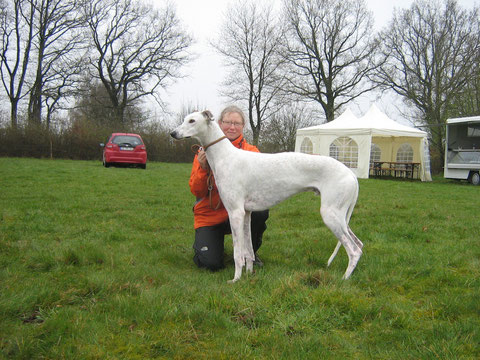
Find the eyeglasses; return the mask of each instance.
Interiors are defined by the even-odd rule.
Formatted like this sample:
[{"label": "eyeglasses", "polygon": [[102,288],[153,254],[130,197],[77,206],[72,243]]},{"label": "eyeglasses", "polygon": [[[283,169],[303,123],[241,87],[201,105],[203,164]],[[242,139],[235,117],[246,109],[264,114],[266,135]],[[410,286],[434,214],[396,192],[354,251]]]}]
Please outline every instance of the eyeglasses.
[{"label": "eyeglasses", "polygon": [[226,125],[224,126],[231,127],[232,125],[237,128],[243,127],[244,124],[242,123],[226,121],[222,121],[223,125],[224,124]]}]

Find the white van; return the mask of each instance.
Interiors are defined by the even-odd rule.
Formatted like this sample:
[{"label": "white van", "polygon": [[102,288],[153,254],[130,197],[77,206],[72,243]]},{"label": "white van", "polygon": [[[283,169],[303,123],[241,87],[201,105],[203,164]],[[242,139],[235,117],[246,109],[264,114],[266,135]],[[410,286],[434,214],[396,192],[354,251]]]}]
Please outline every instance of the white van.
[{"label": "white van", "polygon": [[475,185],[480,185],[480,116],[456,118],[448,119],[446,123],[446,134],[445,155],[444,178],[468,180]]}]

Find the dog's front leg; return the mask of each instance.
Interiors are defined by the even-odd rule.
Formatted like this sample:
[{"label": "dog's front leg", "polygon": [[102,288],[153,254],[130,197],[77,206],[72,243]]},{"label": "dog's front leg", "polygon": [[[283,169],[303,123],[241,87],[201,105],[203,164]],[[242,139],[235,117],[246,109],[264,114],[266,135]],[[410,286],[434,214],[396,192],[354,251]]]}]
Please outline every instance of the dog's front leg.
[{"label": "dog's front leg", "polygon": [[245,214],[243,210],[238,210],[230,211],[229,214],[230,224],[232,232],[233,246],[234,257],[235,267],[235,271],[234,278],[228,282],[232,283],[237,281],[241,278],[242,270],[245,265],[245,260],[247,256],[247,250],[245,246],[244,230]]},{"label": "dog's front leg", "polygon": [[245,259],[246,263],[246,269],[247,273],[253,273],[253,264],[255,256],[254,254],[251,235],[251,211],[245,211],[243,231],[244,235],[244,243],[247,254]]}]

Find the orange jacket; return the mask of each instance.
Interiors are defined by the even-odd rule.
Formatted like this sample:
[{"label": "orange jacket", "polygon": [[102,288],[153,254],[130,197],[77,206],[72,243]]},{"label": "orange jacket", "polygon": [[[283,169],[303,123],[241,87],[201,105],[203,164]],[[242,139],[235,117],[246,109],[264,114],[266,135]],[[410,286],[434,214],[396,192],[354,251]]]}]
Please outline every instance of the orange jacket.
[{"label": "orange jacket", "polygon": [[[196,154],[195,154],[189,184],[192,194],[196,196],[197,200],[193,208],[194,216],[194,228],[196,229],[200,227],[216,225],[225,222],[228,218],[228,214],[222,203],[212,174],[211,182],[213,183],[213,187],[211,196],[209,196],[207,180],[211,170],[205,170],[201,167]],[[246,142],[242,135],[231,143],[238,148],[249,151],[259,152],[257,147],[249,144]],[[211,206],[210,203],[210,197],[211,199]]]}]

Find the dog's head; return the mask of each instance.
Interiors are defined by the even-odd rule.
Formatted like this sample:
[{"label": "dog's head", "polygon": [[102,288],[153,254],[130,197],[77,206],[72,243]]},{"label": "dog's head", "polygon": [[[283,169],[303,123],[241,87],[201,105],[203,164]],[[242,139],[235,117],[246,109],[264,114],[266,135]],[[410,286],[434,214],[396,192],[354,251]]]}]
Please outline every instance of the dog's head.
[{"label": "dog's head", "polygon": [[182,124],[170,133],[171,136],[176,139],[182,139],[192,137],[200,138],[207,131],[208,127],[214,120],[212,113],[208,110],[205,110],[201,112],[194,112],[186,116]]}]

